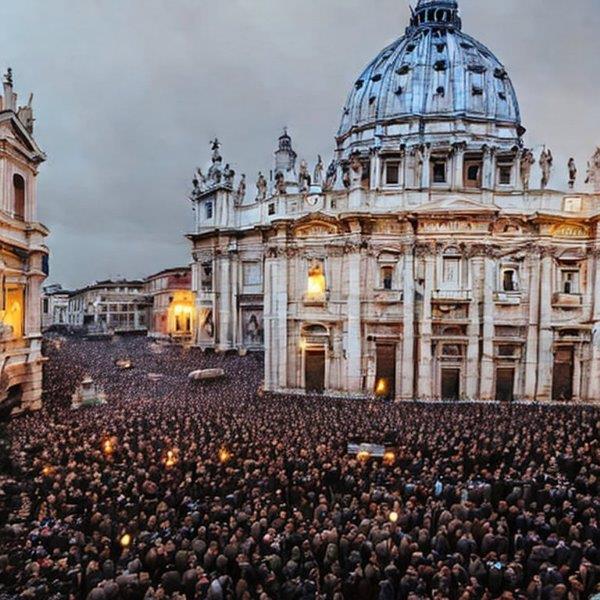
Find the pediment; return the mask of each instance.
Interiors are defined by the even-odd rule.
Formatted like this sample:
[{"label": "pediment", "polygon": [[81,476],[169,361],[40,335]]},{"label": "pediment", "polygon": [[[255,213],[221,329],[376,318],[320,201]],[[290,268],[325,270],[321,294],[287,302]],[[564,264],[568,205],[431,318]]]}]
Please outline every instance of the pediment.
[{"label": "pediment", "polygon": [[0,114],[0,139],[10,140],[14,144],[21,147],[24,152],[43,161],[46,157],[33,138],[21,122],[14,113],[8,111]]},{"label": "pediment", "polygon": [[306,216],[293,223],[292,230],[295,236],[300,237],[314,237],[334,235],[340,233],[340,225],[336,218],[317,212]]},{"label": "pediment", "polygon": [[488,214],[500,212],[500,208],[495,205],[486,204],[467,198],[445,198],[447,199],[436,200],[420,206],[414,212],[421,214],[445,214],[449,213],[470,214]]}]

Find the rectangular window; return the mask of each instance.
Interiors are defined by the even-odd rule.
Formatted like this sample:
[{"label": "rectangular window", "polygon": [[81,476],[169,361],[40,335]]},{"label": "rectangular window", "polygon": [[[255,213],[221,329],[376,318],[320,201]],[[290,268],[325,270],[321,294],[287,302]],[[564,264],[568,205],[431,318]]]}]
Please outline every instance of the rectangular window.
[{"label": "rectangular window", "polygon": [[512,181],[512,164],[502,164],[498,166],[498,179],[500,185],[511,185]]},{"label": "rectangular window", "polygon": [[270,216],[275,215],[275,205],[274,203],[270,203],[268,206],[268,215]]},{"label": "rectangular window", "polygon": [[393,290],[393,278],[394,270],[392,266],[386,266],[381,269],[382,282],[382,286],[384,290]]},{"label": "rectangular window", "polygon": [[502,275],[502,287],[503,291],[508,292],[514,292],[518,291],[517,275],[515,269],[504,269]]},{"label": "rectangular window", "polygon": [[386,185],[391,186],[398,185],[400,182],[400,167],[399,163],[395,162],[387,162],[386,165],[386,174],[385,181]]},{"label": "rectangular window", "polygon": [[208,201],[205,206],[206,214],[206,219],[210,221],[213,217],[213,205],[212,201]]},{"label": "rectangular window", "polygon": [[446,162],[437,160],[433,162],[432,173],[433,171],[433,183],[439,184],[446,183]]},{"label": "rectangular window", "polygon": [[481,186],[481,182],[482,162],[479,160],[469,160],[465,161],[464,174],[464,183],[465,187],[470,188],[478,188]]},{"label": "rectangular window", "polygon": [[561,270],[561,285],[562,293],[567,294],[580,294],[580,279],[578,270]]},{"label": "rectangular window", "polygon": [[460,258],[446,257],[443,261],[443,284],[446,289],[452,289],[456,290],[460,289]]},{"label": "rectangular window", "polygon": [[262,283],[262,275],[261,264],[258,262],[243,262],[243,285],[248,287],[255,286],[260,286]]}]

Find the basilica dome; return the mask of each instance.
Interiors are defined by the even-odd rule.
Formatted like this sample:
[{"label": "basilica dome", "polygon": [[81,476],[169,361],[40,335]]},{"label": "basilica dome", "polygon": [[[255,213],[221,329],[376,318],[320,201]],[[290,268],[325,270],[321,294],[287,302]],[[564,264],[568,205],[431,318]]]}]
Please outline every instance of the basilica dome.
[{"label": "basilica dome", "polygon": [[[443,131],[445,136],[467,132],[472,124],[479,124],[479,133],[514,141],[523,134],[517,97],[504,66],[488,48],[463,32],[457,2],[453,0],[420,0],[404,36],[383,50],[368,66],[356,81],[346,103],[338,135],[338,143],[345,147],[387,136],[424,135],[428,123],[436,122],[435,131]],[[412,127],[393,127],[412,122]]]}]

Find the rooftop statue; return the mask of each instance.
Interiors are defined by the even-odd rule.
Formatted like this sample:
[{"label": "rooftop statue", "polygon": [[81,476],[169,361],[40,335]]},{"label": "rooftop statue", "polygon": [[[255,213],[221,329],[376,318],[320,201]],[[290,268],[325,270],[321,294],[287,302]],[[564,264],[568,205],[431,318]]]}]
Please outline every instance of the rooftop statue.
[{"label": "rooftop statue", "polygon": [[351,189],[356,189],[361,187],[364,170],[363,164],[358,154],[354,154],[351,159],[350,164],[350,183]]},{"label": "rooftop statue", "polygon": [[311,178],[306,160],[302,160],[300,166],[298,178],[299,188],[299,192],[309,192],[311,185]]},{"label": "rooftop statue", "polygon": [[569,182],[568,181],[569,189],[573,189],[575,185],[576,181],[577,173],[578,172],[574,158],[571,157],[568,162]]},{"label": "rooftop statue", "polygon": [[285,175],[280,170],[275,176],[275,185],[277,194],[282,195],[287,195],[287,185],[285,179]]},{"label": "rooftop statue", "polygon": [[241,179],[238,185],[238,188],[236,194],[236,200],[237,204],[242,204],[244,200],[246,193],[246,175],[242,173]]},{"label": "rooftop statue", "polygon": [[318,155],[318,160],[316,165],[315,165],[313,177],[313,184],[317,186],[323,186],[323,176],[324,166],[321,155]]},{"label": "rooftop statue", "polygon": [[257,196],[257,200],[261,201],[266,199],[267,195],[268,183],[262,172],[259,172],[257,181],[256,185],[258,194]]},{"label": "rooftop statue", "polygon": [[336,160],[332,160],[329,165],[327,170],[325,183],[323,189],[327,191],[331,190],[334,188],[337,178],[337,165],[335,161]]},{"label": "rooftop statue", "polygon": [[520,162],[520,166],[521,178],[524,190],[529,190],[531,171],[532,168],[535,163],[535,159],[533,154],[531,150],[525,149],[522,154]]},{"label": "rooftop statue", "polygon": [[600,192],[600,147],[598,147],[592,157],[588,163],[587,171],[586,184],[591,184],[594,192]]},{"label": "rooftop statue", "polygon": [[231,168],[229,164],[226,164],[225,168],[223,172],[223,176],[224,184],[229,187],[233,189],[233,185],[235,176],[235,171]]},{"label": "rooftop statue", "polygon": [[545,189],[548,185],[550,179],[553,163],[553,157],[550,149],[546,149],[545,146],[540,156],[539,162],[542,172],[541,189]]}]

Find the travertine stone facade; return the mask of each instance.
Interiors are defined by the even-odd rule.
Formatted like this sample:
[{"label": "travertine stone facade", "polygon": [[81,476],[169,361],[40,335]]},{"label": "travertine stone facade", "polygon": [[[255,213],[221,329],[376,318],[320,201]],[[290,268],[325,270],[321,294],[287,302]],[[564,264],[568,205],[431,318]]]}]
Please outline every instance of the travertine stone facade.
[{"label": "travertine stone facade", "polygon": [[554,189],[553,154],[546,148],[534,153],[525,146],[517,99],[504,67],[485,47],[463,33],[456,1],[421,0],[404,37],[384,50],[359,77],[344,108],[334,159],[326,170],[320,158],[312,171],[298,158],[287,131],[279,140],[273,177],[267,180],[261,173],[247,190],[245,175],[238,181],[229,165],[223,167],[219,141],[213,142],[213,159],[206,174],[200,168],[194,180],[195,231],[188,236],[193,245],[192,289],[196,294],[195,345],[219,350],[264,349],[266,390],[322,393],[363,397],[386,396],[402,399],[501,399],[600,401],[600,176],[599,153],[589,162],[587,184],[577,183],[575,165],[569,164],[570,191]]},{"label": "travertine stone facade", "polygon": [[33,112],[30,100],[27,106],[19,107],[17,96],[13,89],[13,78],[10,69],[4,78],[3,93],[0,97],[0,385],[0,401],[18,402],[17,410],[33,410],[41,407],[42,393],[41,308],[41,287],[48,271],[48,252],[44,241],[49,231],[37,221],[37,178],[39,166],[46,158],[33,137]]}]

